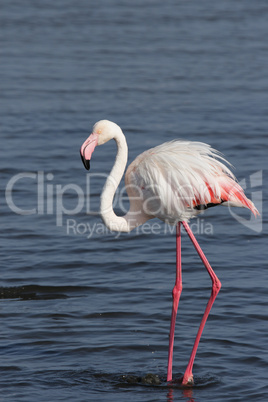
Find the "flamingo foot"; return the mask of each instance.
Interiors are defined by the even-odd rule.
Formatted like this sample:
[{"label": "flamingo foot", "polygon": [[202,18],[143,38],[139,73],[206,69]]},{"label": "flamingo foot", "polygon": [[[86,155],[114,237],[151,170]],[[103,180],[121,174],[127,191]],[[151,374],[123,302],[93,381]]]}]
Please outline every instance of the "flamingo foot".
[{"label": "flamingo foot", "polygon": [[194,380],[193,375],[192,373],[188,374],[185,373],[182,379],[182,385],[189,386],[195,385],[194,384]]}]

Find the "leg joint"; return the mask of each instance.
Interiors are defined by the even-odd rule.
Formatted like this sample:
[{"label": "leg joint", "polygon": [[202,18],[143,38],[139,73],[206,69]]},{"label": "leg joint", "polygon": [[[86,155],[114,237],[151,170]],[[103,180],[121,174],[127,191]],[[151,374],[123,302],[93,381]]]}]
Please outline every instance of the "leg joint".
[{"label": "leg joint", "polygon": [[212,293],[216,295],[218,294],[220,290],[222,285],[221,284],[220,280],[216,277],[217,278],[213,280],[212,289]]},{"label": "leg joint", "polygon": [[173,298],[178,297],[181,295],[182,291],[182,284],[177,284],[179,285],[175,285],[172,291],[172,294]]}]

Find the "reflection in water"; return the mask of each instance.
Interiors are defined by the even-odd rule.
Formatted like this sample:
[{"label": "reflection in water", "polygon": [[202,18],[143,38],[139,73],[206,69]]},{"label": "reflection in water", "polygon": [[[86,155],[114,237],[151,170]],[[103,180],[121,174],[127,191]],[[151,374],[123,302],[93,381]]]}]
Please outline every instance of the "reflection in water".
[{"label": "reflection in water", "polygon": [[[186,389],[182,389],[182,397],[186,399],[186,402],[197,402],[193,397],[193,389],[191,388],[184,388]],[[170,388],[167,394],[167,402],[175,402],[177,398],[175,400],[174,397],[174,392],[173,388]]]}]

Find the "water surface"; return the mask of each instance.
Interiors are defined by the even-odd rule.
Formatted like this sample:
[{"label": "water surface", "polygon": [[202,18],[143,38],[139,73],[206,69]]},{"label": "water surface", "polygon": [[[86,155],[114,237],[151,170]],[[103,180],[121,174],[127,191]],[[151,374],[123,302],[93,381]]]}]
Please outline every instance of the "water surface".
[{"label": "water surface", "polygon": [[[118,236],[105,230],[98,215],[100,191],[114,160],[116,149],[112,142],[94,152],[89,177],[82,166],[78,150],[96,121],[105,118],[117,122],[126,134],[129,147],[129,162],[145,149],[175,138],[203,141],[220,150],[235,167],[235,173],[260,210],[265,201],[268,114],[267,109],[267,66],[268,6],[266,1],[216,2],[137,1],[45,2],[7,0],[3,3],[0,21],[1,31],[1,109],[2,113],[1,146],[1,261],[0,346],[1,395],[4,401],[82,401],[89,400],[114,401],[123,400],[136,401],[264,401],[268,398],[267,375],[267,218],[263,209],[262,218],[254,224],[248,211],[229,210],[225,208],[212,209],[192,223],[192,228],[222,283],[222,289],[214,305],[202,337],[194,366],[195,386],[184,390],[179,382],[187,363],[202,314],[210,294],[210,281],[187,236],[183,234],[183,289],[176,328],[174,356],[174,383],[169,387],[165,380],[167,360],[171,294],[175,276],[175,234],[157,220],[151,221],[154,229],[138,230]],[[159,382],[150,384],[147,373],[158,376]],[[84,195],[91,204],[78,204]]]}]

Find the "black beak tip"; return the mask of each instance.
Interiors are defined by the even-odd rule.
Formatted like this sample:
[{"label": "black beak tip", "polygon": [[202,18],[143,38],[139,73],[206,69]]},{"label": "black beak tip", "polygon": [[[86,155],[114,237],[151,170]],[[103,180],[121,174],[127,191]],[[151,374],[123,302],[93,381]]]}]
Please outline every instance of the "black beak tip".
[{"label": "black beak tip", "polygon": [[90,170],[90,160],[86,160],[80,152],[80,154],[84,167],[88,170]]}]

